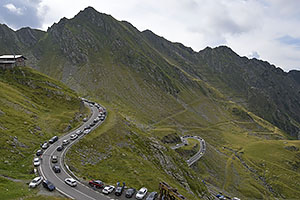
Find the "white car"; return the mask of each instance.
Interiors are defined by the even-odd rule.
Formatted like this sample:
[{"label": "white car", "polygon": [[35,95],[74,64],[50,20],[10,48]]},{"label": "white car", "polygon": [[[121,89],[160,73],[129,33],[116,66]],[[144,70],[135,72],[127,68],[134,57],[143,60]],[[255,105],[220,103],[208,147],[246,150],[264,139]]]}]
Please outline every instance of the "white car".
[{"label": "white car", "polygon": [[34,158],[33,163],[35,167],[38,167],[40,164],[40,159],[38,158]]},{"label": "white car", "polygon": [[91,130],[89,129],[87,129],[82,133],[86,134],[90,133]]},{"label": "white car", "polygon": [[76,134],[72,134],[70,137],[71,140],[74,140],[78,138],[78,135]]},{"label": "white car", "polygon": [[144,187],[142,188],[138,191],[136,195],[136,199],[143,199],[147,193],[148,190],[146,190],[148,189]]},{"label": "white car", "polygon": [[62,145],[68,145],[69,144],[69,140],[63,140]]},{"label": "white car", "polygon": [[110,194],[115,188],[114,186],[110,185],[108,186],[106,186],[102,191],[102,193],[106,194]]},{"label": "white car", "polygon": [[77,130],[76,133],[78,135],[79,135],[83,133],[81,130]]},{"label": "white car", "polygon": [[43,178],[44,177],[39,176],[41,177],[37,177],[32,180],[29,184],[29,187],[34,188],[36,187],[42,182]]},{"label": "white car", "polygon": [[72,178],[66,178],[65,181],[65,183],[72,187],[75,187],[77,184],[76,180]]},{"label": "white car", "polygon": [[46,141],[45,143],[43,143],[41,147],[43,148],[41,149],[46,149],[50,146],[49,145]]}]

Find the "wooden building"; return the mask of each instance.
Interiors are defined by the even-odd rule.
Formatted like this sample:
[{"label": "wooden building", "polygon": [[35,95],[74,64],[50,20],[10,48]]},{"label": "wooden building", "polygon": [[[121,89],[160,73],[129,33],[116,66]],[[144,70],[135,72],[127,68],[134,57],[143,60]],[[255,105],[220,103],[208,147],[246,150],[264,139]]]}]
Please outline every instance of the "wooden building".
[{"label": "wooden building", "polygon": [[22,55],[4,55],[0,56],[0,67],[5,68],[12,68],[16,66],[25,66],[25,60],[27,60],[27,58],[26,58]]}]

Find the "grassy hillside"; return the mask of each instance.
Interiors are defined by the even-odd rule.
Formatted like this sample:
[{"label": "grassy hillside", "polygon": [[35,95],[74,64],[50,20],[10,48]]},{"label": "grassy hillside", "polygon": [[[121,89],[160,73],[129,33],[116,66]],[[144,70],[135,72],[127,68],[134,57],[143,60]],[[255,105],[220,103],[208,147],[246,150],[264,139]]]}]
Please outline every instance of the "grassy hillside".
[{"label": "grassy hillside", "polygon": [[[102,126],[75,145],[67,155],[67,161],[76,174],[84,179],[98,178],[112,184],[118,181],[123,181],[135,187],[147,186],[151,190],[157,190],[159,180],[164,180],[177,189],[189,199],[198,199],[209,195],[207,191],[222,192],[242,198],[297,198],[300,193],[294,189],[298,186],[298,141],[288,140],[297,138],[299,123],[299,84],[284,72],[265,62],[240,57],[227,47],[211,48],[198,52],[177,43],[172,43],[148,31],[140,32],[127,22],[121,22],[108,15],[102,14],[89,7],[71,19],[62,18],[60,22],[55,24],[45,33],[37,33],[27,49],[37,69],[62,81],[81,94],[104,105],[109,111],[109,117]],[[200,136],[207,141],[207,154],[190,168],[185,162],[194,147],[188,147],[174,151],[168,148],[180,140],[179,137],[187,134]],[[40,116],[51,120],[52,113],[45,115],[43,103],[39,101]],[[38,121],[43,131],[47,129],[42,122]],[[54,124],[59,122],[52,119]]]},{"label": "grassy hillside", "polygon": [[0,140],[0,176],[1,180],[0,189],[0,193],[5,195],[5,199],[16,199],[34,195],[37,191],[32,191],[28,190],[27,182],[34,177],[32,161],[36,150],[39,149],[41,143],[48,140],[55,135],[61,135],[68,130],[68,126],[74,127],[79,124],[80,118],[79,114],[85,112],[76,94],[71,90],[61,83],[38,72],[30,68],[24,67],[8,70],[0,69],[0,131],[1,135]]}]

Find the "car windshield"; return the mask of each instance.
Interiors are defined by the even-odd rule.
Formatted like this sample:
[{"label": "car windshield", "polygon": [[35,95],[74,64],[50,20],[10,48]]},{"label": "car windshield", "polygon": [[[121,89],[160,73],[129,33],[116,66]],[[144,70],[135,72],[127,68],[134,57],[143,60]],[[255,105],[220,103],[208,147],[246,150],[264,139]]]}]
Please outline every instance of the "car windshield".
[{"label": "car windshield", "polygon": [[35,183],[39,181],[39,179],[35,179],[31,182],[34,183]]},{"label": "car windshield", "polygon": [[146,191],[143,190],[138,192],[140,194],[142,194]]}]

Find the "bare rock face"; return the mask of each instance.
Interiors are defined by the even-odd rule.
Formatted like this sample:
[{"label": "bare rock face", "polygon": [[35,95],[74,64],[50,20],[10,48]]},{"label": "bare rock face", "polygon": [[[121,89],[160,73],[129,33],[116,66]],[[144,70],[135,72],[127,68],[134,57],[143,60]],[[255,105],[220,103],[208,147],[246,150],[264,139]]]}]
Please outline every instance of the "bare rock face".
[{"label": "bare rock face", "polygon": [[[14,31],[5,25],[0,25],[0,51],[4,53],[21,53],[30,58],[30,62],[37,68],[51,76],[59,77],[63,82],[67,83],[73,88],[79,88],[83,85],[97,88],[94,81],[102,78],[96,75],[102,71],[101,65],[116,67],[125,66],[128,71],[134,71],[140,79],[152,86],[161,88],[164,92],[176,98],[180,95],[182,88],[187,88],[192,94],[195,88],[199,89],[199,85],[191,80],[195,78],[205,81],[221,91],[226,91],[225,96],[238,103],[242,102],[247,109],[285,131],[295,138],[300,138],[300,89],[299,72],[294,70],[288,73],[264,61],[239,56],[228,47],[224,46],[213,48],[208,47],[201,51],[197,52],[179,43],[173,43],[159,36],[148,30],[141,32],[128,22],[118,21],[108,15],[97,12],[94,8],[88,7],[71,19],[63,18],[45,32],[27,28]],[[114,78],[115,74],[108,78]]]},{"label": "bare rock face", "polygon": [[299,148],[295,146],[288,146],[284,147],[284,148],[290,151],[299,151]]},{"label": "bare rock face", "polygon": [[11,145],[14,147],[28,148],[28,146],[27,146],[23,143],[19,141],[17,136],[13,136],[15,137],[12,137],[12,141]]}]

